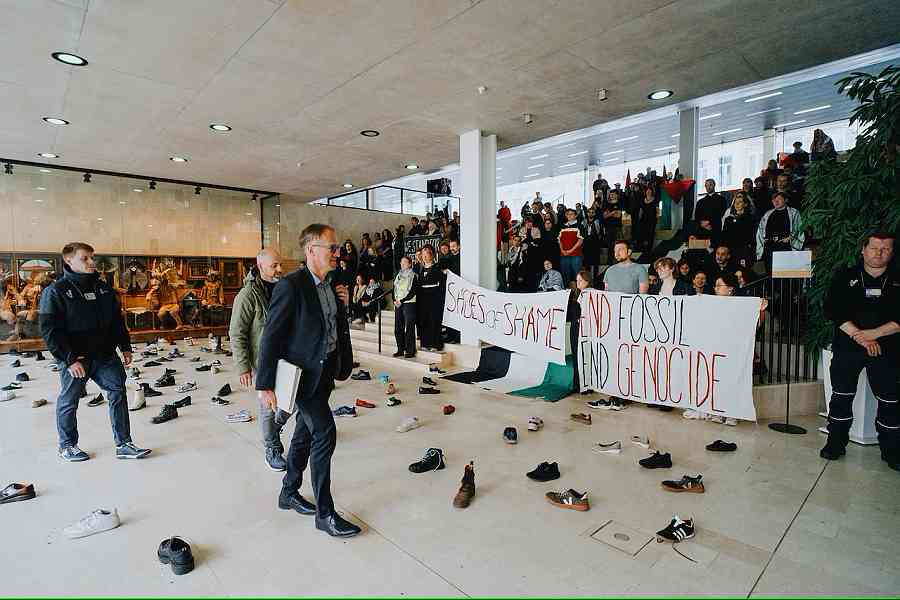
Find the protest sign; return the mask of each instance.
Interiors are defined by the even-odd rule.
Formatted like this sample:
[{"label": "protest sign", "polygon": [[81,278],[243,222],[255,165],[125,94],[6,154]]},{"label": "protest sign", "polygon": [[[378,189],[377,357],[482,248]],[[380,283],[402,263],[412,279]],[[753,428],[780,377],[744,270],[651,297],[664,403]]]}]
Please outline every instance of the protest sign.
[{"label": "protest sign", "polygon": [[442,239],[442,235],[432,235],[428,236],[422,236],[404,237],[404,255],[412,257],[416,254],[416,252],[426,245],[431,245],[437,253],[439,243]]}]

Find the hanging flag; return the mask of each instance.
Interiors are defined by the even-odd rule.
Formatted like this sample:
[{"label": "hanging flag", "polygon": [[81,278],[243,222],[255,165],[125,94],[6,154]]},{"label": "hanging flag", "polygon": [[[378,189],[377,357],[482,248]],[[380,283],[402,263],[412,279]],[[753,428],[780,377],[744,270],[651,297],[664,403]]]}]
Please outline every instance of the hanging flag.
[{"label": "hanging flag", "polygon": [[660,199],[661,207],[660,228],[667,229],[671,227],[671,207],[673,203],[681,203],[683,196],[696,184],[693,179],[676,179],[670,182],[662,182],[660,186]]},{"label": "hanging flag", "polygon": [[626,175],[625,184],[626,188],[630,187],[631,183],[630,170],[630,168],[629,168]]}]

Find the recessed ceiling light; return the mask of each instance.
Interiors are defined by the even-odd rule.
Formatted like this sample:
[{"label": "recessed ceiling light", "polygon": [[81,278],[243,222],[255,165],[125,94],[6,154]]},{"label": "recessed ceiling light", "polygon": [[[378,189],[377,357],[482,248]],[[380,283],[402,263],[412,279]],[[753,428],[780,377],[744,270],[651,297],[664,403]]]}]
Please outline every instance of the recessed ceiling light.
[{"label": "recessed ceiling light", "polygon": [[748,98],[743,101],[746,103],[753,102],[768,98],[774,97],[782,94],[781,90],[776,92],[774,92],[754,97]]},{"label": "recessed ceiling light", "polygon": [[64,52],[52,52],[51,57],[58,61],[71,66],[85,66],[89,63],[87,60],[75,54]]},{"label": "recessed ceiling light", "polygon": [[380,132],[376,130],[366,129],[368,130],[362,130],[359,134],[365,137],[376,137],[380,135]]},{"label": "recessed ceiling light", "polygon": [[568,157],[573,157],[583,155],[588,153],[589,151],[587,150],[583,150],[585,151],[582,151],[574,153],[568,155]]},{"label": "recessed ceiling light", "polygon": [[648,99],[653,100],[662,100],[671,97],[674,93],[670,90],[656,90],[648,95]]},{"label": "recessed ceiling light", "polygon": [[40,153],[37,155],[43,158],[59,158],[59,155],[58,155],[54,153]]},{"label": "recessed ceiling light", "polygon": [[669,145],[671,146],[667,146],[659,148],[654,148],[653,150],[654,152],[665,151],[671,149],[677,148],[677,145]]},{"label": "recessed ceiling light", "polygon": [[347,189],[354,187],[353,186],[353,185],[348,183],[346,183],[342,186]]},{"label": "recessed ceiling light", "polygon": [[541,163],[527,167],[529,169],[533,169],[540,168],[544,166],[544,163]]},{"label": "recessed ceiling light", "polygon": [[140,188],[133,188],[132,192],[141,193],[144,191]]},{"label": "recessed ceiling light", "polygon": [[185,157],[175,155],[169,157],[169,160],[173,162],[180,163],[185,163],[189,160]]},{"label": "recessed ceiling light", "polygon": [[680,133],[677,133],[672,135],[669,137],[676,138],[680,136]]},{"label": "recessed ceiling light", "polygon": [[793,125],[801,124],[806,122],[806,120],[795,120],[797,121],[793,121],[785,123],[775,125],[772,127],[776,129],[778,128],[782,128]]},{"label": "recessed ceiling light", "polygon": [[721,113],[712,113],[714,114],[704,115],[697,120],[701,121],[714,118],[719,117],[723,114]]},{"label": "recessed ceiling light", "polygon": [[44,202],[43,201],[43,199],[35,199],[35,202],[40,203]]},{"label": "recessed ceiling light", "polygon": [[59,118],[55,117],[43,117],[42,120],[49,124],[54,125],[61,126],[70,124],[70,122],[64,119]]},{"label": "recessed ceiling light", "polygon": [[723,135],[737,132],[742,130],[742,128],[732,128],[734,129],[723,130],[725,131],[716,132],[711,135],[715,136],[719,136]]},{"label": "recessed ceiling light", "polygon": [[53,172],[49,169],[42,168],[38,170],[42,173],[50,173]]},{"label": "recessed ceiling light", "polygon": [[225,124],[219,123],[213,123],[209,125],[210,130],[211,129],[218,132],[227,132],[232,130],[232,127]]},{"label": "recessed ceiling light", "polygon": [[45,191],[47,188],[43,186],[38,186],[34,189],[41,191]]},{"label": "recessed ceiling light", "polygon": [[799,115],[818,111],[826,109],[831,108],[831,104],[826,104],[828,105],[824,105],[794,112],[794,115]]},{"label": "recessed ceiling light", "polygon": [[102,223],[103,219],[102,217],[101,217],[97,217],[97,221],[101,221]]},{"label": "recessed ceiling light", "polygon": [[253,213],[249,212],[245,213],[246,216],[253,216]]},{"label": "recessed ceiling light", "polygon": [[605,156],[613,155],[615,154],[622,153],[625,151],[621,149],[620,150],[612,151],[604,153],[602,154]]},{"label": "recessed ceiling light", "polygon": [[635,135],[627,137],[623,138],[617,139],[616,138],[615,143],[618,143],[633,140],[638,138],[640,136]]},{"label": "recessed ceiling light", "polygon": [[417,164],[413,163],[409,163],[411,164],[406,164],[405,167],[408,170],[415,170],[419,168]]},{"label": "recessed ceiling light", "polygon": [[565,168],[578,165],[578,163],[565,163],[567,164],[560,165],[556,168]]},{"label": "recessed ceiling light", "polygon": [[548,157],[550,155],[548,154],[542,154],[536,156],[530,157],[530,160],[536,160]]},{"label": "recessed ceiling light", "polygon": [[497,166],[496,171],[500,171],[504,169],[502,167],[498,167]]},{"label": "recessed ceiling light", "polygon": [[758,115],[776,111],[781,110],[781,106],[777,107],[760,111],[753,112],[746,115],[747,117],[756,116]]},{"label": "recessed ceiling light", "polygon": [[120,203],[118,204],[122,205],[126,205],[127,203],[128,202],[123,200],[118,202]]}]

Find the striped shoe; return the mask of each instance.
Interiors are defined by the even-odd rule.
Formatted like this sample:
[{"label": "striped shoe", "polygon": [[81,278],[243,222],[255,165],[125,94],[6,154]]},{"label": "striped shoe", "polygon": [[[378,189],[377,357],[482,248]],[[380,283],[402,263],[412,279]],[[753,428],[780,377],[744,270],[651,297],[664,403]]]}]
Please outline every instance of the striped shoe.
[{"label": "striped shoe", "polygon": [[588,496],[588,492],[580,493],[573,489],[560,492],[548,492],[544,495],[550,503],[560,508],[573,509],[579,511],[587,511],[590,507]]},{"label": "striped shoe", "polygon": [[682,520],[675,514],[667,527],[657,532],[657,542],[661,542],[665,540],[671,541],[675,543],[685,540],[693,538],[695,534],[695,529],[693,519]]}]

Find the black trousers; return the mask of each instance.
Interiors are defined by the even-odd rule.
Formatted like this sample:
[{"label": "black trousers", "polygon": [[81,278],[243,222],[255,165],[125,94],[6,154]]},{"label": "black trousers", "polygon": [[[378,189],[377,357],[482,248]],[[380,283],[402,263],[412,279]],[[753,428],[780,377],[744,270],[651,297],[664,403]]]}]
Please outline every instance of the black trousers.
[{"label": "black trousers", "polygon": [[853,421],[852,406],[857,387],[860,372],[865,369],[872,390],[878,401],[875,423],[882,455],[890,463],[900,462],[900,411],[898,405],[896,358],[892,356],[871,357],[863,352],[837,352],[833,356],[830,368],[832,395],[829,406],[828,429],[828,444],[834,447],[845,448],[849,440],[849,431]]},{"label": "black trousers", "polygon": [[328,403],[331,392],[334,388],[334,377],[337,360],[337,353],[331,353],[326,360],[318,386],[312,396],[298,401],[297,405],[296,424],[286,457],[287,470],[283,480],[282,495],[294,494],[301,486],[303,473],[310,462],[312,483],[317,509],[317,518],[325,518],[334,512],[334,503],[330,488],[331,482],[331,461],[336,445],[336,430],[334,418]]},{"label": "black trousers", "polygon": [[398,307],[395,307],[395,330],[394,328],[395,339],[398,350],[410,355],[415,354],[416,350],[416,319],[417,315],[416,306],[417,303],[405,303]]},{"label": "black trousers", "polygon": [[442,349],[441,328],[443,309],[442,288],[439,286],[431,288],[420,287],[416,298],[419,309],[417,316],[417,321],[422,347]]}]

